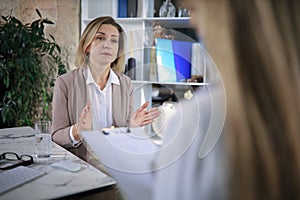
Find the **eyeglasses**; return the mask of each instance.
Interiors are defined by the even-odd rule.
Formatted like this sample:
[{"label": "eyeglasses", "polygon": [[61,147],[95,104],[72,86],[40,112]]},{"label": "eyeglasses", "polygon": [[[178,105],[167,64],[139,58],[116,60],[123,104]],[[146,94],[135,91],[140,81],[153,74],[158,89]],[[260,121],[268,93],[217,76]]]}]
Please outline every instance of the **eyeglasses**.
[{"label": "eyeglasses", "polygon": [[33,164],[33,157],[30,155],[25,154],[20,156],[17,154],[13,152],[6,152],[0,155],[0,169],[2,170],[11,169],[21,165],[23,166],[27,166]]}]

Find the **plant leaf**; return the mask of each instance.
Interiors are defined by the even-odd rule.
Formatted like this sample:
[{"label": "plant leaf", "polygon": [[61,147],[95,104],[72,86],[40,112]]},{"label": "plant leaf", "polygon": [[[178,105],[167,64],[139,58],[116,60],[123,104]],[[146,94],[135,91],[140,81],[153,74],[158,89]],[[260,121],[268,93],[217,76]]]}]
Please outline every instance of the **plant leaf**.
[{"label": "plant leaf", "polygon": [[55,39],[52,34],[49,34],[49,35],[54,42],[55,40]]},{"label": "plant leaf", "polygon": [[39,10],[37,8],[36,11],[40,18],[42,18],[42,16]]},{"label": "plant leaf", "polygon": [[45,19],[44,18],[43,23],[48,24],[53,24],[55,23],[47,19]]},{"label": "plant leaf", "polygon": [[7,89],[9,86],[9,82],[10,84],[9,80],[10,82],[9,77],[10,76],[6,76],[4,79],[4,83]]},{"label": "plant leaf", "polygon": [[3,20],[7,22],[8,21],[8,17],[2,16],[1,16]]}]

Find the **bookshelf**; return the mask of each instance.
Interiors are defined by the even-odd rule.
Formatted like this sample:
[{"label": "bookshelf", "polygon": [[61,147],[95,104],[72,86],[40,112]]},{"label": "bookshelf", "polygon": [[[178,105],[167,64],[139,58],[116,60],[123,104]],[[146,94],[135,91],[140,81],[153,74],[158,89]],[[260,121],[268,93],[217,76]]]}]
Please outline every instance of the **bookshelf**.
[{"label": "bookshelf", "polygon": [[[93,19],[99,16],[109,15],[116,19],[119,24],[123,27],[126,33],[127,42],[125,54],[126,60],[131,57],[136,58],[136,71],[135,75],[136,79],[132,81],[135,89],[134,100],[135,98],[135,108],[137,108],[146,101],[152,102],[152,96],[151,96],[153,85],[160,85],[167,86],[172,91],[179,92],[177,95],[182,99],[184,91],[191,90],[195,87],[203,86],[207,85],[210,79],[213,79],[213,76],[207,76],[207,72],[205,70],[203,75],[204,81],[203,83],[173,82],[160,82],[152,78],[151,77],[151,71],[153,66],[149,60],[149,55],[152,47],[153,33],[153,23],[157,23],[162,27],[173,32],[176,38],[180,38],[182,40],[197,42],[197,38],[192,34],[195,34],[189,22],[189,17],[155,17],[154,10],[160,7],[162,0],[133,0],[137,2],[136,7],[136,17],[119,17],[120,14],[119,9],[119,4],[123,0],[82,0],[81,3],[82,10],[81,17],[81,31],[83,31],[86,25]],[[190,35],[187,35],[186,31],[189,31]],[[173,3],[176,0],[172,0]]]}]

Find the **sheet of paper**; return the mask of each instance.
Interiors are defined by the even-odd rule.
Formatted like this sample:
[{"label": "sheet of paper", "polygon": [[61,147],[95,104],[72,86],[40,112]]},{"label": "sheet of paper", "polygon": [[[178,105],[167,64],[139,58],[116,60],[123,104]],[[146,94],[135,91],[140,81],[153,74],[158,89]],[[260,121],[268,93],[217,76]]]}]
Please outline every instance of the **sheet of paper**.
[{"label": "sheet of paper", "polygon": [[127,128],[116,128],[107,131],[108,134],[105,134],[101,131],[88,131],[82,132],[82,136],[84,139],[84,144],[87,145],[94,155],[96,155],[100,162],[109,167],[119,171],[135,173],[139,173],[148,172],[152,171],[152,163],[157,153],[160,149],[160,146],[156,145],[151,138],[145,134],[141,128],[131,128],[129,133],[127,133]]},{"label": "sheet of paper", "polygon": [[114,129],[106,130],[107,134],[106,136],[102,131],[88,131],[81,133],[84,140],[84,144],[91,150],[93,154],[97,156],[100,162],[105,165],[109,173],[117,182],[120,189],[128,199],[141,199],[150,200],[152,193],[154,177],[153,176],[153,162],[158,153],[160,147],[153,142],[151,137],[147,136],[141,128],[131,128],[129,133],[127,132],[127,128],[116,128]]}]

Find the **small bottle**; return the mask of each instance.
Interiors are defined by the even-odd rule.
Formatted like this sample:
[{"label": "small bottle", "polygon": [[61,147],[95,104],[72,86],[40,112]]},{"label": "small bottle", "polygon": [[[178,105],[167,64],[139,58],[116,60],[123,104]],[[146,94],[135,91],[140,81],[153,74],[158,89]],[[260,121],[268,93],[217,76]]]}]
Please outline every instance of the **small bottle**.
[{"label": "small bottle", "polygon": [[178,17],[189,17],[190,15],[190,10],[184,7],[180,6],[178,9]]},{"label": "small bottle", "polygon": [[127,60],[129,61],[127,63],[128,69],[127,74],[131,79],[132,80],[136,80],[136,62],[135,58],[131,57]]}]

